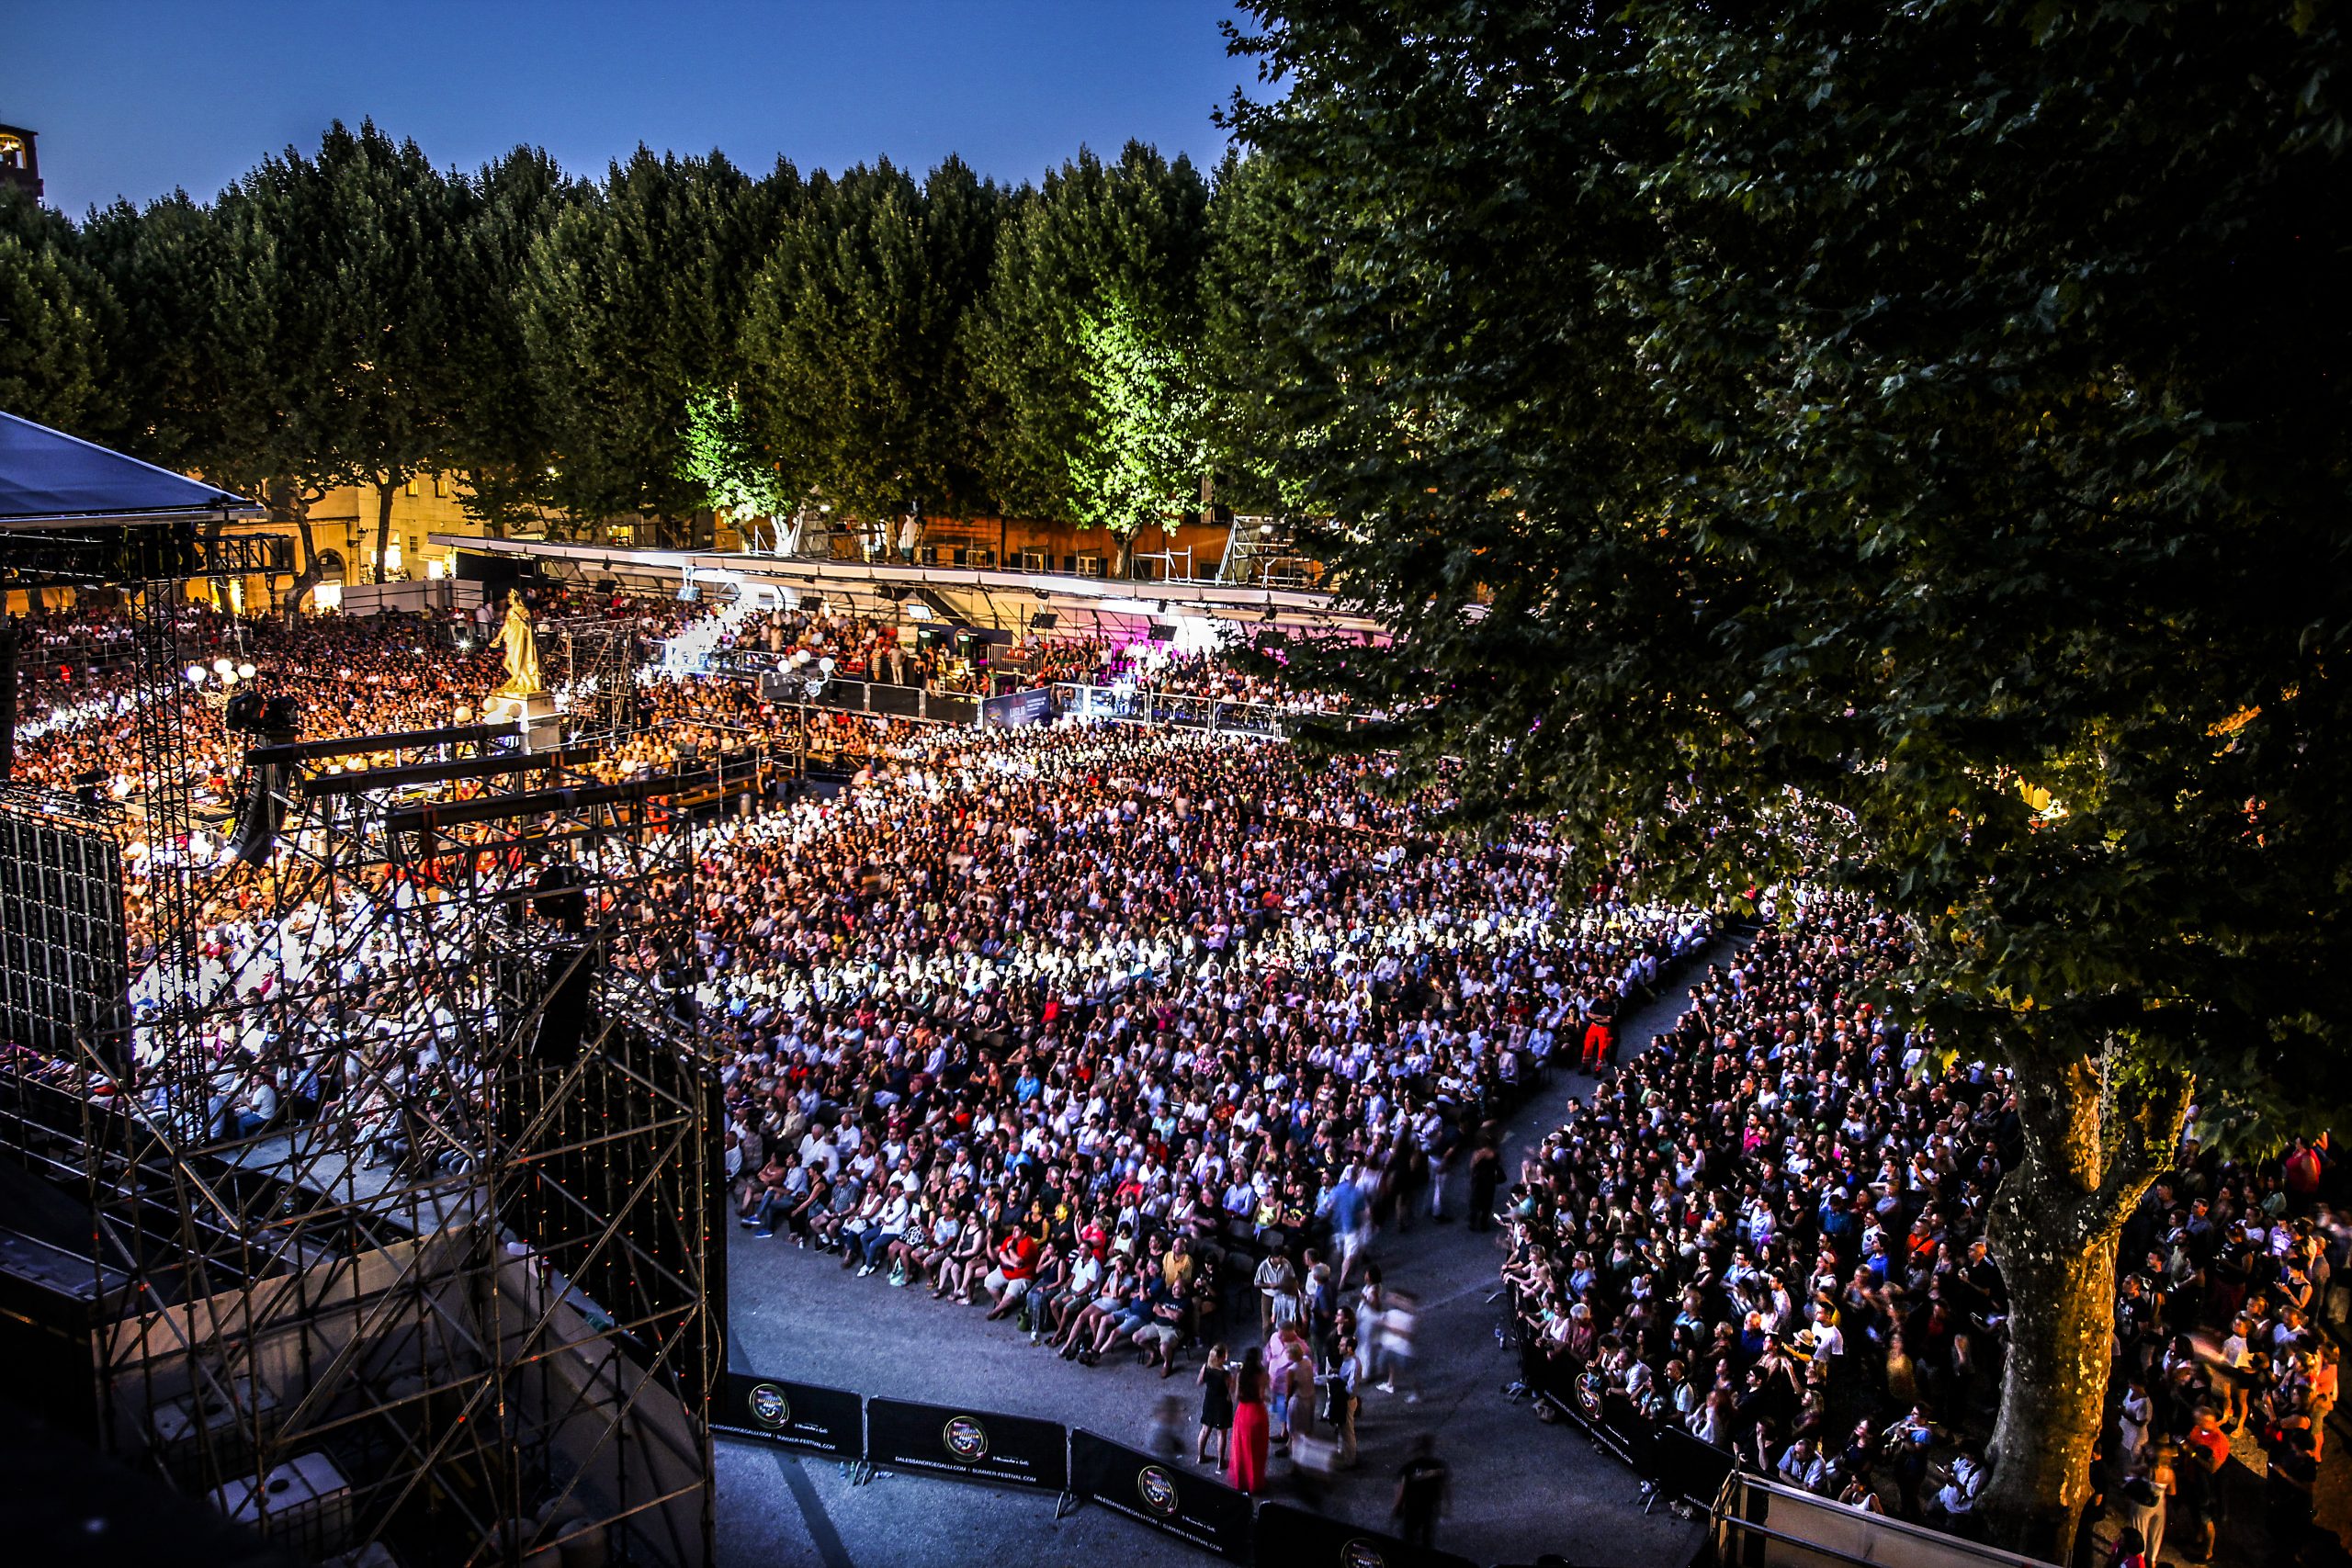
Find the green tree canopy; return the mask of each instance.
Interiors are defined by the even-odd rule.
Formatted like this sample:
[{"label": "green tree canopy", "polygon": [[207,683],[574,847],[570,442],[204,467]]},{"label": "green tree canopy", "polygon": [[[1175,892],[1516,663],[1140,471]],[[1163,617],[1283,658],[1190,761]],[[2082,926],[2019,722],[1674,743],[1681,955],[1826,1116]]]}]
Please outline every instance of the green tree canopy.
[{"label": "green tree canopy", "polygon": [[789,164],[780,164],[768,180],[753,181],[717,152],[699,158],[658,157],[641,146],[627,164],[616,164],[591,198],[567,205],[532,248],[522,321],[537,400],[557,453],[550,491],[575,516],[593,519],[634,512],[657,519],[678,519],[708,502],[687,474],[684,444],[689,400],[701,389],[735,387],[742,380],[738,344],[748,285],[782,215],[798,205],[800,181]]},{"label": "green tree canopy", "polygon": [[811,180],[805,201],[787,218],[753,285],[745,328],[746,400],[798,492],[812,484],[845,511],[872,517],[895,513],[914,502],[949,508],[976,501],[958,331],[985,278],[1003,194],[953,158],[934,171],[922,187],[887,162]]},{"label": "green tree canopy", "polygon": [[1129,142],[1116,164],[1105,164],[1089,152],[1047,176],[1043,188],[1018,200],[1000,229],[989,288],[970,320],[970,356],[977,385],[978,454],[989,489],[1008,513],[1073,518],[1070,457],[1100,441],[1100,412],[1090,378],[1095,374],[1084,343],[1088,321],[1101,322],[1115,299],[1132,315],[1132,326],[1172,356],[1192,360],[1200,331],[1200,275],[1207,241],[1208,185],[1183,157],[1170,162],[1141,143]]},{"label": "green tree canopy", "polygon": [[125,414],[119,434],[126,449],[160,465],[196,468],[228,483],[231,464],[224,447],[223,405],[228,394],[217,309],[228,251],[213,209],[177,191],[141,209],[123,201],[93,214],[81,231],[84,253],[107,277],[122,308],[110,357],[115,394]]},{"label": "green tree canopy", "polygon": [[1807,0],[1728,11],[1678,3],[1346,6],[1268,0],[1250,48],[1291,84],[1282,102],[1236,110],[1241,133],[1290,189],[1260,308],[1271,430],[1325,517],[1316,541],[1351,600],[1398,627],[1393,660],[1306,663],[1410,716],[1389,731],[1417,772],[1462,756],[1472,810],[1558,809],[1584,845],[1720,887],[1798,864],[1866,889],[1909,922],[1917,958],[1901,990],[1950,1047],[1993,1055],[2015,1075],[2026,1157],[2003,1183],[1990,1234],[2015,1301],[1987,1513],[2007,1545],[2064,1556],[2101,1417],[2117,1228],[2165,1159],[2192,1095],[2213,1125],[2278,1134],[2343,1107],[2347,836],[2346,655],[2352,622],[2342,265],[2348,241],[2331,9],[2204,1],[1900,7]]},{"label": "green tree canopy", "polygon": [[1104,528],[1126,543],[1141,527],[1158,523],[1193,501],[1209,459],[1204,434],[1205,394],[1197,367],[1146,326],[1133,304],[1114,293],[1080,321],[1076,346],[1086,402],[1085,435],[1068,456],[1070,514],[1081,526]]},{"label": "green tree canopy", "polygon": [[265,162],[222,197],[219,209],[229,255],[216,297],[218,340],[228,368],[225,447],[241,456],[248,471],[309,487],[347,482],[373,488],[378,501],[374,565],[383,574],[392,496],[411,476],[442,463],[450,449],[460,368],[451,350],[451,280],[458,276],[459,197],[413,142],[396,143],[368,122],[355,132],[336,122],[312,157],[293,149]]},{"label": "green tree canopy", "polygon": [[525,303],[533,249],[566,209],[584,199],[585,191],[538,148],[519,146],[469,177],[455,193],[459,209],[456,257],[450,276],[450,352],[459,370],[447,457],[461,480],[460,502],[469,513],[490,522],[511,523],[537,515],[548,491],[548,474],[555,454],[552,414],[539,400],[526,335]]},{"label": "green tree canopy", "polygon": [[72,434],[104,440],[113,438],[124,409],[111,370],[109,349],[123,333],[121,310],[108,279],[85,258],[79,237],[71,224],[13,187],[0,190],[0,408]]}]

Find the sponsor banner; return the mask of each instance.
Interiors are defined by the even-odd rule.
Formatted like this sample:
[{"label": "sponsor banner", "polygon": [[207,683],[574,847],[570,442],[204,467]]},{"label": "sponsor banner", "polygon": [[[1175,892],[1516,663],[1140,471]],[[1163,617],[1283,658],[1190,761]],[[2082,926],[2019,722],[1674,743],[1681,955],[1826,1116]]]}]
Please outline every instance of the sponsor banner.
[{"label": "sponsor banner", "polygon": [[983,723],[992,727],[1019,727],[1049,720],[1052,716],[1050,688],[1036,688],[988,698],[982,701]]},{"label": "sponsor banner", "polygon": [[1179,1460],[1162,1460],[1080,1429],[1070,1432],[1070,1490],[1122,1515],[1236,1562],[1249,1557],[1252,1537],[1252,1504],[1248,1495],[1186,1467]]},{"label": "sponsor banner", "polygon": [[1261,1504],[1256,1517],[1257,1561],[1294,1568],[1476,1568],[1469,1560],[1441,1551],[1414,1545],[1385,1533],[1278,1503]]},{"label": "sponsor banner", "polygon": [[714,1426],[722,1430],[742,1433],[789,1447],[850,1461],[865,1457],[862,1402],[858,1395],[842,1391],[739,1372],[729,1372]]},{"label": "sponsor banner", "polygon": [[1023,1484],[1057,1492],[1069,1488],[1069,1435],[1060,1423],[1001,1415],[968,1408],[875,1398],[866,1404],[866,1457],[875,1464],[961,1477]]}]

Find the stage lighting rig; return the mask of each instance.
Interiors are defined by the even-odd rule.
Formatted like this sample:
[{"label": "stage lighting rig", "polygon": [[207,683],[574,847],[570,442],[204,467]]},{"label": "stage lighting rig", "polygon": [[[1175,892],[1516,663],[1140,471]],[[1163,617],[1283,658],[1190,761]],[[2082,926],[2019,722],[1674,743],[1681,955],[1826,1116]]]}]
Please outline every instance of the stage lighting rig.
[{"label": "stage lighting rig", "polygon": [[300,730],[298,700],[290,694],[267,695],[250,689],[231,696],[222,715],[226,727],[235,732],[289,739]]}]

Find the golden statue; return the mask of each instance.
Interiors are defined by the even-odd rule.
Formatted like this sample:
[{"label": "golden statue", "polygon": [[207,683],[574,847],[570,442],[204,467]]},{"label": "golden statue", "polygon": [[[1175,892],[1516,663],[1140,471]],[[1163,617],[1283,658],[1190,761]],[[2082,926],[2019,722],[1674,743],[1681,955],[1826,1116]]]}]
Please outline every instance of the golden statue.
[{"label": "golden statue", "polygon": [[526,697],[545,692],[533,627],[521,592],[511,592],[507,615],[497,637],[503,652],[507,679],[492,695],[505,697]]}]

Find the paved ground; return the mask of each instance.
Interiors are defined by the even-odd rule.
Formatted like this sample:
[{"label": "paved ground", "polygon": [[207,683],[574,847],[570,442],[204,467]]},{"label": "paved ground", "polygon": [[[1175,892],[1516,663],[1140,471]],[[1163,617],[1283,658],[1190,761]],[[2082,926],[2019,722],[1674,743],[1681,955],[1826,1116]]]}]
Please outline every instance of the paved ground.
[{"label": "paved ground", "polygon": [[[1324,1502],[1329,1513],[1377,1527],[1388,1510],[1394,1474],[1416,1432],[1432,1431],[1457,1480],[1454,1515],[1442,1527],[1438,1544],[1483,1562],[1527,1562],[1550,1551],[1578,1563],[1680,1568],[1696,1550],[1701,1527],[1664,1513],[1644,1517],[1630,1473],[1576,1437],[1499,1397],[1514,1363],[1496,1339],[1497,1236],[1421,1220],[1406,1235],[1384,1234],[1374,1254],[1390,1282],[1420,1297],[1421,1403],[1369,1391],[1358,1427],[1363,1466]],[[1165,1383],[1119,1356],[1092,1370],[1065,1362],[979,1311],[934,1303],[921,1289],[890,1290],[880,1274],[860,1280],[826,1258],[729,1227],[733,1367],[856,1391],[1049,1418],[1142,1446],[1161,1393],[1181,1393],[1188,1419],[1198,1408],[1190,1363]],[[1095,1507],[1057,1522],[1052,1497],[918,1476],[888,1475],[855,1489],[833,1463],[801,1460],[750,1440],[722,1439],[718,1458],[720,1562],[831,1568],[961,1568],[1009,1555],[1045,1564],[1113,1560],[1128,1568],[1201,1564],[1207,1557]],[[1558,1120],[1565,1101],[1591,1080],[1560,1074],[1512,1120],[1506,1170]],[[1626,1045],[1638,1049],[1679,1012],[1680,987],[1627,1021]]]}]

